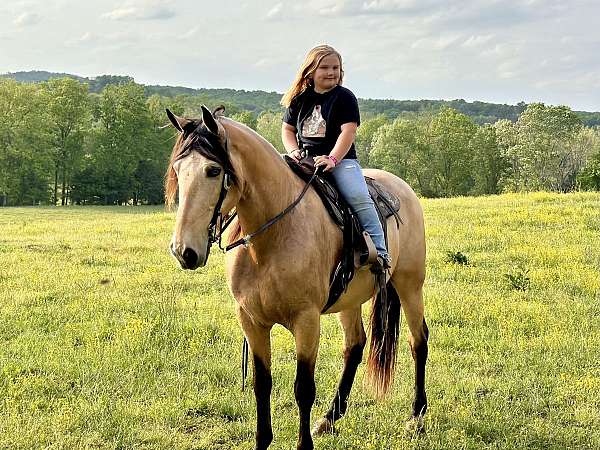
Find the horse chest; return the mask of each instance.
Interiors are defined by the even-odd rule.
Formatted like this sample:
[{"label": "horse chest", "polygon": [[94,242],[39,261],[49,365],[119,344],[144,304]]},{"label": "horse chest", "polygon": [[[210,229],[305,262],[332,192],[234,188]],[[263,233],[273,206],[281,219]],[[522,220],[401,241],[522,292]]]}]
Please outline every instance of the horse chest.
[{"label": "horse chest", "polygon": [[243,309],[252,315],[265,321],[286,324],[289,320],[290,315],[294,315],[298,311],[321,307],[327,295],[328,285],[327,277],[315,274],[309,274],[305,271],[299,271],[292,265],[273,265],[265,266],[253,263],[249,258],[240,257],[231,261],[232,265],[228,266],[227,275],[228,283],[233,296]]}]

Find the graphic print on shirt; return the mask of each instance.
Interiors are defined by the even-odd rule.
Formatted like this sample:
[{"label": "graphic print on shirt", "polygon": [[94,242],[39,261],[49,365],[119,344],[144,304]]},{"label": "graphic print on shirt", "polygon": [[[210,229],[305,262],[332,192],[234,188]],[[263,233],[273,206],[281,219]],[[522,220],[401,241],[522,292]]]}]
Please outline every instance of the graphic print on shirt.
[{"label": "graphic print on shirt", "polygon": [[304,120],[302,127],[302,136],[308,138],[321,137],[319,138],[325,137],[326,131],[326,122],[322,115],[321,110],[321,105],[315,105],[312,113],[309,117]]}]

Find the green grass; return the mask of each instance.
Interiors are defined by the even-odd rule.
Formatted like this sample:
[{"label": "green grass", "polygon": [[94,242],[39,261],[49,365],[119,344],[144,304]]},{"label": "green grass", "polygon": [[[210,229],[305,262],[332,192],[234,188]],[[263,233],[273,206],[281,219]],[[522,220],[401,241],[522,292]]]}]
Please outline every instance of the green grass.
[{"label": "green grass", "polygon": [[[223,276],[223,256],[214,248],[208,266],[195,272],[182,272],[166,252],[175,217],[159,208],[72,208],[0,208],[0,448],[203,449],[252,449],[255,418],[252,389],[240,393],[241,334]],[[339,424],[339,434],[316,439],[318,449],[506,449],[598,449],[600,440],[600,194],[533,194],[424,201],[428,240],[428,275],[426,285],[426,315],[431,333],[427,383],[429,403],[425,436],[410,436],[403,431],[412,400],[413,366],[405,339],[401,342],[395,387],[389,400],[375,402],[363,386],[363,366],[359,371],[347,416]],[[294,349],[290,335],[280,327],[273,331],[273,405],[274,449],[296,448],[297,412],[293,395]],[[317,398],[313,418],[327,410],[341,369],[341,333],[334,317],[323,317],[322,339],[317,369]],[[507,274],[530,278],[525,290],[515,289]],[[447,255],[461,253],[469,264],[455,264]]]}]

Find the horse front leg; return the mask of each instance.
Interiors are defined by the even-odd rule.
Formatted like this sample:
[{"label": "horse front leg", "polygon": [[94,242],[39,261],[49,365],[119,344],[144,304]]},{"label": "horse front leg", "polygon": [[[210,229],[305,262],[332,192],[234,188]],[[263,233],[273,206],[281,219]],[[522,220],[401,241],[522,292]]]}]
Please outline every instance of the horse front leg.
[{"label": "horse front leg", "polygon": [[294,386],[294,392],[299,411],[300,424],[299,429],[299,435],[297,447],[298,450],[311,450],[314,448],[312,438],[310,431],[311,411],[316,395],[316,388],[314,378],[315,367],[318,350],[320,331],[320,315],[318,311],[303,314],[295,320],[292,331],[295,337],[296,344],[297,366],[296,378]]},{"label": "horse front leg", "polygon": [[317,436],[334,431],[334,423],[342,417],[346,412],[348,404],[348,400],[354,381],[358,366],[362,360],[363,352],[366,342],[366,335],[363,326],[360,307],[354,309],[343,311],[338,314],[338,318],[342,326],[344,334],[344,365],[341,377],[333,400],[327,413],[321,419],[317,421],[312,431],[312,436]]},{"label": "horse front leg", "polygon": [[255,440],[255,450],[263,450],[267,449],[273,440],[273,436],[271,418],[271,406],[270,399],[272,387],[271,364],[271,348],[270,335],[271,327],[262,327],[254,323],[243,311],[239,310],[238,316],[253,356],[253,386],[256,400],[257,422]]}]

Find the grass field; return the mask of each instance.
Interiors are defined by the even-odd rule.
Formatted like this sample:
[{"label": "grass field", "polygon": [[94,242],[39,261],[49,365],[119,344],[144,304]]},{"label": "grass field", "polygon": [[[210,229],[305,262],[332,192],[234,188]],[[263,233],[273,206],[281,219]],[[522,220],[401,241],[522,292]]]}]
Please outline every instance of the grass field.
[{"label": "grass field", "polygon": [[[208,266],[195,272],[183,272],[166,252],[175,216],[156,207],[71,208],[0,208],[0,448],[203,449],[252,449],[255,421],[253,390],[240,391],[241,333],[233,313],[233,302],[224,283],[223,256],[214,250]],[[427,380],[429,411],[426,419],[427,435],[405,435],[404,428],[412,399],[413,367],[405,338],[400,346],[395,387],[390,399],[376,403],[363,386],[363,365],[359,371],[348,414],[339,424],[338,434],[316,439],[317,449],[600,449],[600,194],[534,194],[424,201],[429,250],[425,300],[431,338]],[[295,368],[292,340],[286,331],[277,327],[273,334],[273,405],[274,449],[295,449],[298,415],[292,390]],[[330,402],[341,368],[341,333],[334,317],[323,317],[322,341],[317,368],[317,400],[312,417],[323,414]]]}]

